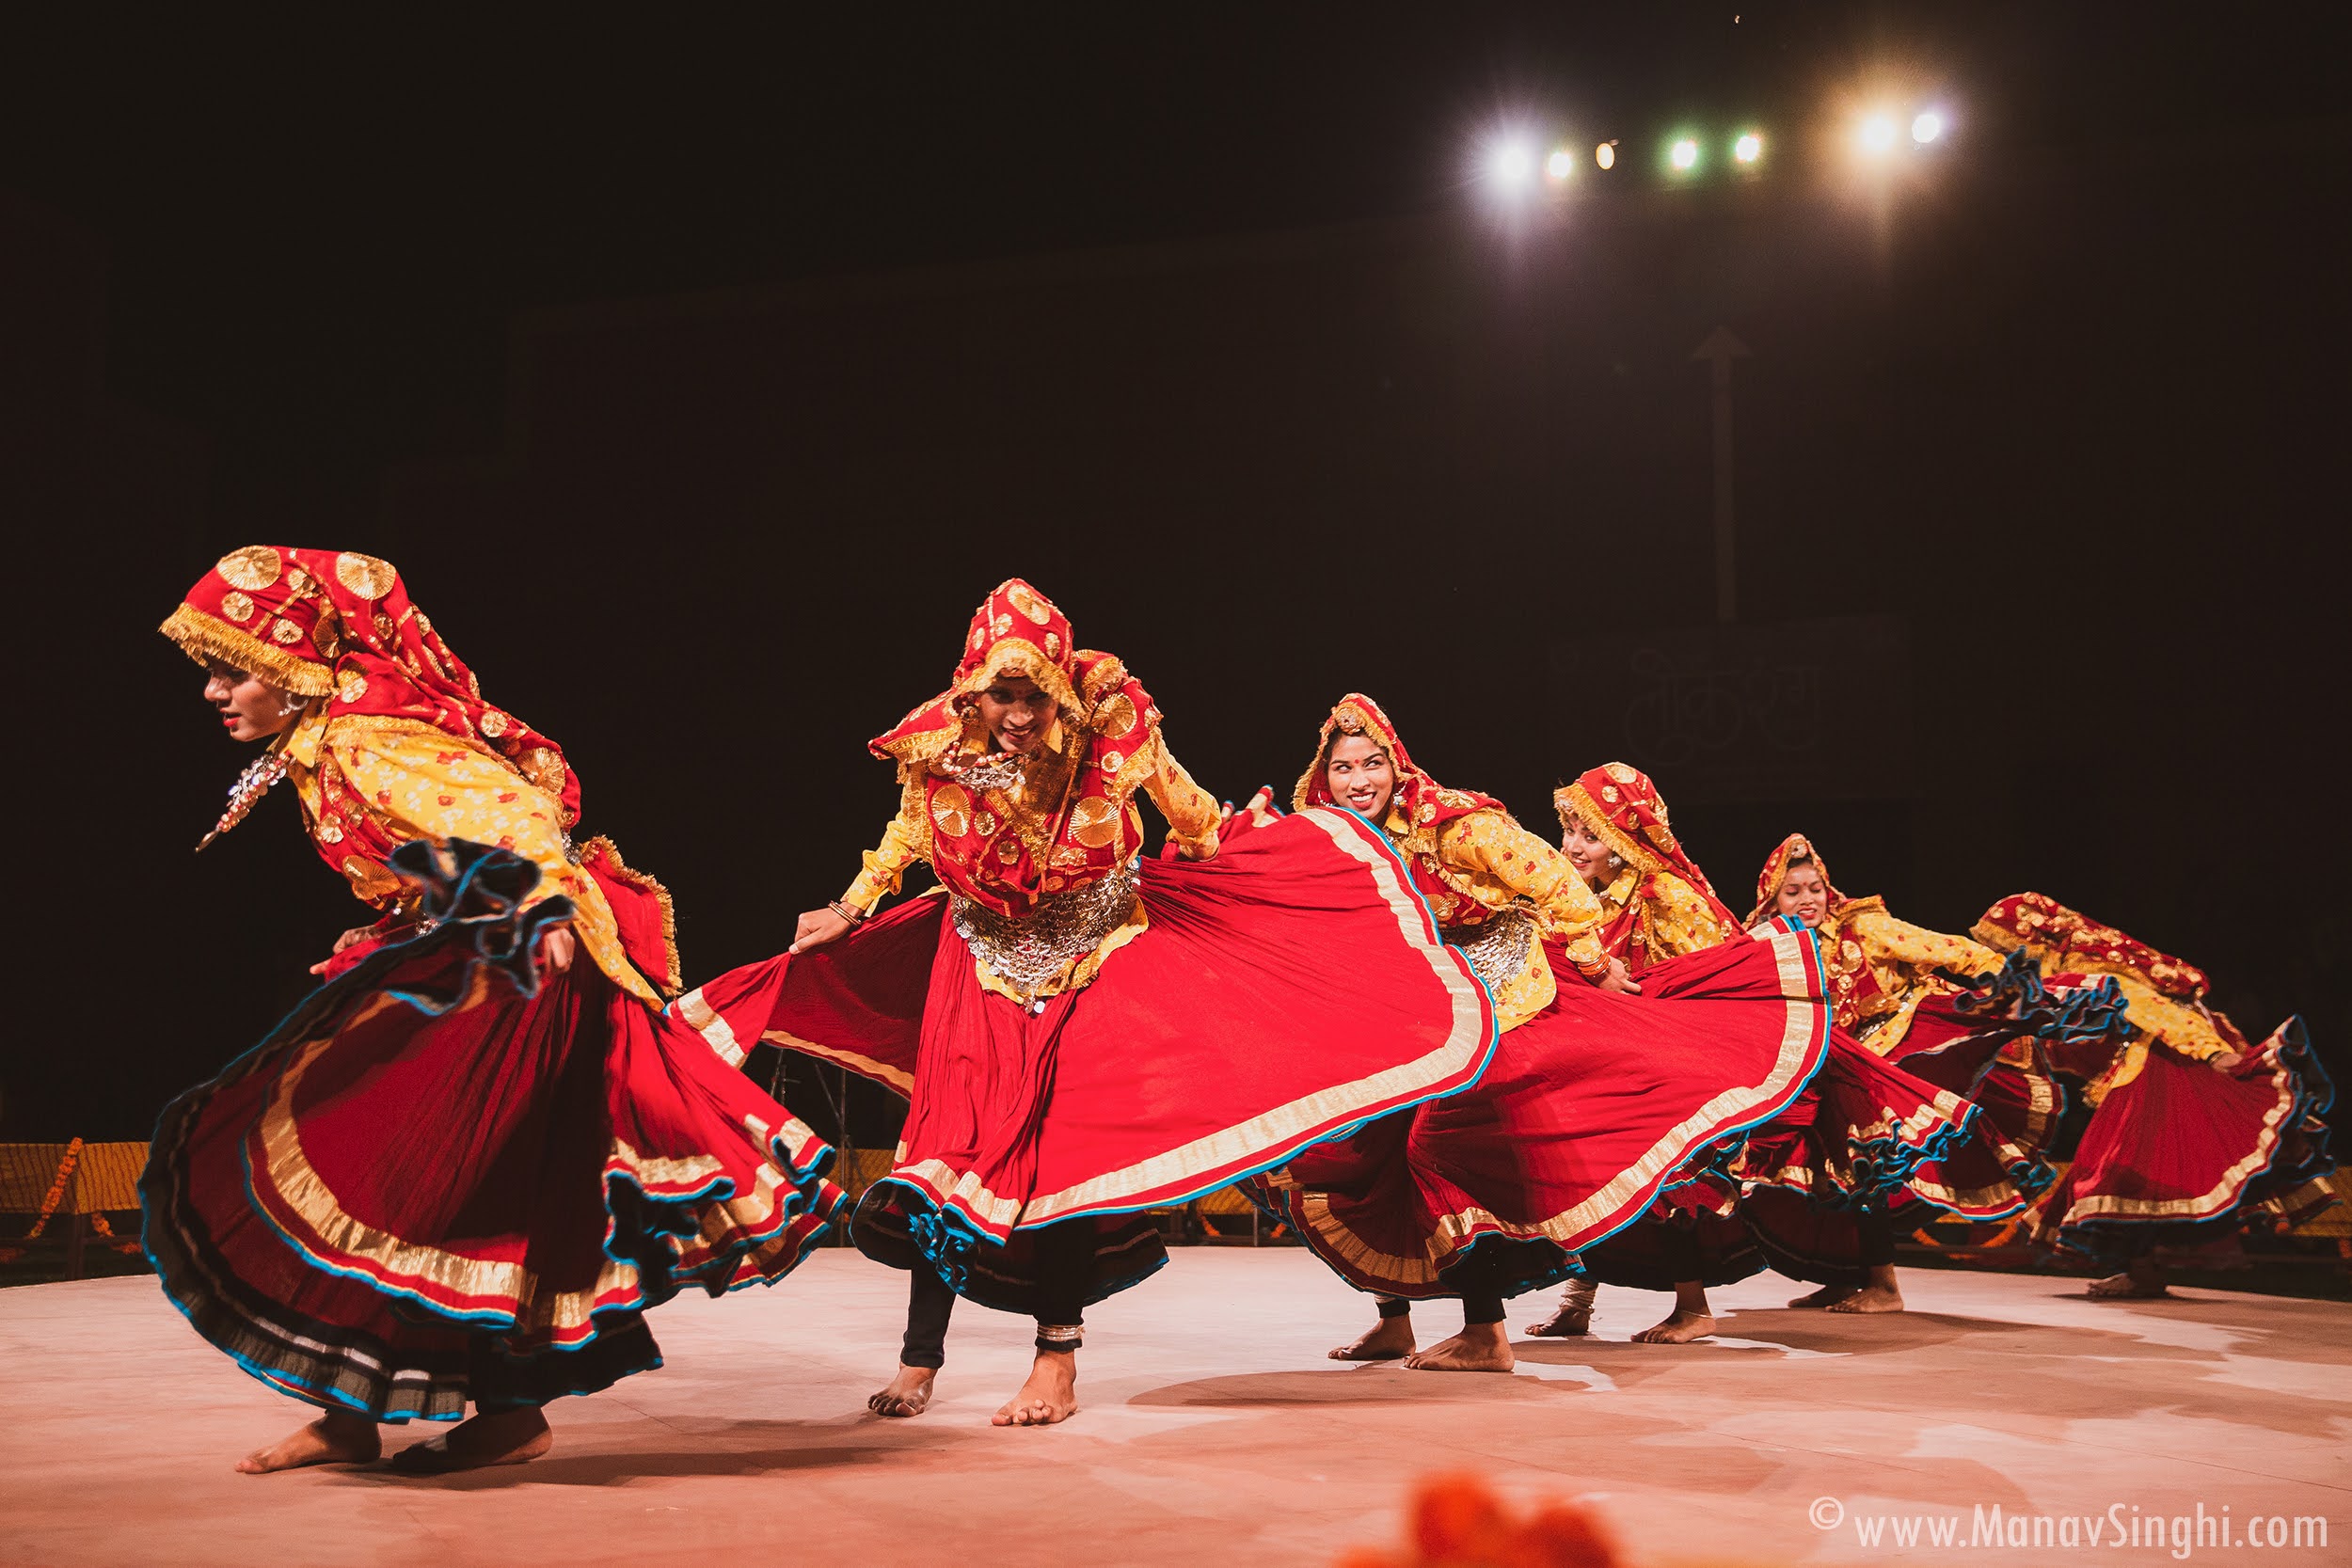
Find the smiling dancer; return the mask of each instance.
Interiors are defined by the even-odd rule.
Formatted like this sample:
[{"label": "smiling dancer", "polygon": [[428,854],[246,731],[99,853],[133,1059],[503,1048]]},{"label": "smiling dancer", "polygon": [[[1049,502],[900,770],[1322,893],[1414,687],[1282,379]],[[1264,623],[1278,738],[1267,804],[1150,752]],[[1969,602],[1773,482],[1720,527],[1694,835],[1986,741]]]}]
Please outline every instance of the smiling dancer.
[{"label": "smiling dancer", "polygon": [[[1386,837],[1343,810],[1300,812],[1219,847],[1220,811],[1168,753],[1157,706],[1114,656],[1078,649],[1061,610],[1016,578],[995,589],[974,615],[949,688],[870,745],[898,768],[901,809],[843,896],[802,917],[788,954],[727,974],[680,998],[675,1010],[736,1058],[762,1039],[808,1052],[898,1087],[912,1102],[893,1172],[862,1200],[852,1234],[866,1253],[913,1274],[907,1337],[897,1377],[870,1402],[884,1415],[914,1415],[930,1401],[955,1294],[1036,1318],[1036,1356],[1027,1381],[993,1417],[997,1425],[1051,1425],[1076,1411],[1075,1365],[1085,1307],[1136,1282],[1166,1261],[1149,1209],[1184,1203],[1361,1122],[1475,1083],[1494,1044],[1494,1009],[1463,957],[1442,943]],[[919,861],[928,861],[946,893],[872,912]],[[1141,796],[1168,818],[1173,858],[1142,861]]]},{"label": "smiling dancer", "polygon": [[601,839],[572,848],[580,788],[555,742],[481,697],[478,681],[416,609],[392,566],[362,554],[252,546],[229,554],[193,588],[161,629],[208,671],[203,690],[233,739],[266,743],[208,839],[235,827],[277,781],[292,784],[315,848],[381,918],[344,933],[318,972],[331,977],[251,1053],[165,1110],[141,1183],[147,1248],[167,1295],[202,1336],[267,1385],[325,1410],[315,1422],[243,1460],[246,1473],[378,1457],[378,1423],[473,1418],[397,1456],[396,1466],[422,1472],[520,1462],[546,1452],[551,1441],[541,1405],[660,1364],[643,1312],[690,1285],[714,1293],[783,1276],[824,1228],[840,1195],[818,1176],[832,1150],[661,1011],[656,983],[675,984],[667,896]]},{"label": "smiling dancer", "polygon": [[[1915,1201],[1975,1218],[2018,1213],[2050,1178],[2036,1157],[2010,1145],[1967,1100],[1893,1066],[1840,1030],[1833,1030],[1822,1069],[1784,1110],[1751,1129],[1734,1163],[1695,1172],[1650,1217],[1592,1250],[1584,1259],[1592,1280],[1676,1291],[1677,1307],[1666,1320],[1634,1338],[1646,1342],[1680,1342],[1710,1335],[1715,1323],[1705,1288],[1744,1277],[1770,1262],[1795,1276],[1833,1285],[1848,1311],[1900,1309],[1899,1295],[1865,1298],[1862,1286],[1892,1286],[1892,1231],[1883,1215]],[[1567,853],[1610,912],[1606,941],[1629,957],[1645,985],[1739,932],[1740,923],[1677,841],[1661,798],[1647,776],[1620,762],[1589,770],[1554,795]],[[1573,1291],[1537,1333],[1572,1336],[1588,1330],[1591,1298]],[[1762,918],[1759,934],[1797,925],[1792,911]]]},{"label": "smiling dancer", "polygon": [[[1466,1093],[1369,1126],[1355,1137],[1312,1149],[1255,1185],[1257,1193],[1342,1277],[1380,1296],[1380,1323],[1333,1357],[1378,1360],[1401,1355],[1415,1370],[1509,1371],[1515,1362],[1502,1323],[1504,1298],[1580,1269],[1580,1255],[1633,1224],[1666,1195],[1735,1154],[1743,1130],[1796,1103],[1823,1058],[1830,1025],[1812,939],[1788,927],[1629,979],[1623,956],[1607,950],[1602,907],[1561,853],[1520,828],[1491,797],[1442,787],[1413,763],[1389,719],[1368,697],[1350,693],[1326,719],[1315,757],[1294,795],[1302,809],[1337,800],[1378,825],[1406,857],[1417,888],[1495,994],[1505,1032],[1486,1078]],[[1463,1332],[1414,1354],[1407,1298],[1459,1295]]]}]

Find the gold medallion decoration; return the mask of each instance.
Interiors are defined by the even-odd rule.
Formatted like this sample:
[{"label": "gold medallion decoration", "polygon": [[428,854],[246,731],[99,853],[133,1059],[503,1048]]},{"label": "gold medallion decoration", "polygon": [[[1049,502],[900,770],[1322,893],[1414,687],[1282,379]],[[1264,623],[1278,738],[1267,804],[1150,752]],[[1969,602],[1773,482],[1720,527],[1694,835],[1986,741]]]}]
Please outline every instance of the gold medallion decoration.
[{"label": "gold medallion decoration", "polygon": [[1101,848],[1108,846],[1117,837],[1118,809],[1107,800],[1094,796],[1078,800],[1072,813],[1072,836],[1089,848]]},{"label": "gold medallion decoration", "polygon": [[220,607],[223,614],[232,621],[241,624],[250,620],[254,613],[254,602],[243,592],[231,591],[223,596]]},{"label": "gold medallion decoration", "polygon": [[1049,630],[1045,635],[1043,641],[1044,650],[1049,659],[1058,660],[1061,655],[1061,641],[1058,633]]},{"label": "gold medallion decoration", "polygon": [[1034,624],[1041,626],[1047,625],[1052,618],[1052,610],[1038,596],[1024,584],[1015,581],[1007,588],[1006,598],[1012,607]]},{"label": "gold medallion decoration", "polygon": [[290,645],[302,641],[304,634],[301,628],[293,622],[281,618],[274,621],[269,631],[274,641],[283,645]]},{"label": "gold medallion decoration", "polygon": [[558,753],[548,748],[538,747],[531,751],[524,769],[526,778],[535,785],[550,794],[561,795],[565,782],[565,768]]},{"label": "gold medallion decoration", "polygon": [[1122,738],[1134,729],[1136,721],[1136,713],[1133,703],[1123,692],[1113,696],[1099,708],[1096,716],[1099,732],[1107,738]]},{"label": "gold medallion decoration", "polygon": [[495,708],[485,712],[479,721],[479,729],[485,737],[495,740],[505,734],[510,722],[509,717]]},{"label": "gold medallion decoration", "polygon": [[255,591],[269,587],[278,579],[282,569],[281,559],[275,547],[256,546],[240,548],[221,558],[215,567],[220,576],[235,588]]},{"label": "gold medallion decoration", "polygon": [[993,629],[999,638],[1009,633],[1012,626],[1011,616],[999,613],[993,622]]},{"label": "gold medallion decoration", "polygon": [[323,657],[332,663],[339,652],[338,621],[333,615],[323,615],[312,626],[311,640],[314,646]]},{"label": "gold medallion decoration", "polygon": [[298,595],[308,591],[312,586],[312,578],[299,564],[289,564],[286,573],[286,583],[292,593]]},{"label": "gold medallion decoration", "polygon": [[347,704],[357,703],[368,690],[368,683],[363,673],[356,668],[347,668],[339,672],[336,678],[337,695],[340,700]]},{"label": "gold medallion decoration", "polygon": [[974,821],[974,830],[980,837],[993,837],[1001,824],[992,811],[981,809]]},{"label": "gold medallion decoration", "polygon": [[1621,763],[1609,763],[1603,769],[1609,777],[1620,783],[1633,783],[1638,776],[1635,770]]},{"label": "gold medallion decoration", "polygon": [[382,598],[398,582],[395,568],[380,559],[355,552],[342,552],[337,558],[335,567],[337,577],[346,589],[364,599],[374,600]]},{"label": "gold medallion decoration", "polygon": [[969,829],[971,817],[971,799],[961,785],[946,784],[935,791],[930,803],[934,825],[941,833],[950,838],[961,837]]},{"label": "gold medallion decoration", "polygon": [[1010,865],[1017,862],[1021,855],[1021,846],[1017,838],[1008,836],[997,841],[996,857],[1003,864]]},{"label": "gold medallion decoration", "polygon": [[1099,764],[1104,771],[1116,775],[1126,759],[1123,753],[1114,750],[1104,753]]}]

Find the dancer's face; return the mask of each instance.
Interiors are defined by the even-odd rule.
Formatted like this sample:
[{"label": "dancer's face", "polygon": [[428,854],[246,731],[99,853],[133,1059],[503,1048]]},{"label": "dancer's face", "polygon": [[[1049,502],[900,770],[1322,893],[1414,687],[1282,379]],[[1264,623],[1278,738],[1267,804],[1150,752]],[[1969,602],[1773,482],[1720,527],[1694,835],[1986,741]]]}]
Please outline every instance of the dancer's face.
[{"label": "dancer's face", "polygon": [[1562,846],[1564,853],[1579,875],[1596,891],[1606,887],[1613,879],[1613,869],[1610,864],[1611,848],[1580,816],[1570,816],[1565,822]]},{"label": "dancer's face", "polygon": [[1365,736],[1343,736],[1332,746],[1326,768],[1327,787],[1334,799],[1375,822],[1383,819],[1394,790],[1395,777],[1389,754],[1374,739]]},{"label": "dancer's face", "polygon": [[215,707],[230,737],[242,741],[259,741],[278,736],[290,727],[300,711],[300,703],[259,677],[215,659],[208,664],[209,674],[203,689],[205,700]]},{"label": "dancer's face", "polygon": [[1829,901],[1828,886],[1816,865],[1808,862],[1799,862],[1790,865],[1786,872],[1775,900],[1778,912],[1794,916],[1809,927],[1818,927],[1826,913]]},{"label": "dancer's face", "polygon": [[1044,742],[1054,713],[1053,700],[1026,676],[1007,676],[978,693],[977,706],[995,746],[1003,752],[1022,755],[1035,751]]}]

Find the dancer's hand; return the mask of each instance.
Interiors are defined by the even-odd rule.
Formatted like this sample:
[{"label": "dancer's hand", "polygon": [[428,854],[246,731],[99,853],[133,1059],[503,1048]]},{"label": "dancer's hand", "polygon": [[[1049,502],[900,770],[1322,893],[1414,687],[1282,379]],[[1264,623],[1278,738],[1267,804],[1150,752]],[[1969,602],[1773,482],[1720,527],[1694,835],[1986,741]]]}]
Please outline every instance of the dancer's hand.
[{"label": "dancer's hand", "polygon": [[548,975],[560,974],[567,971],[575,958],[576,940],[569,925],[556,925],[546,927],[541,938],[540,946],[542,966]]},{"label": "dancer's hand", "polygon": [[2233,1073],[2247,1060],[2243,1054],[2234,1051],[2226,1051],[2208,1059],[2209,1066],[2222,1073]]},{"label": "dancer's hand", "polygon": [[[332,955],[339,956],[351,947],[376,935],[379,927],[372,926],[349,928],[339,936],[332,948]],[[334,960],[332,957],[310,967],[310,974],[324,974],[331,966]]]},{"label": "dancer's hand", "polygon": [[1629,972],[1622,959],[1613,957],[1609,959],[1607,971],[1597,983],[1600,989],[1620,994],[1638,995],[1642,993],[1642,987],[1630,977]]},{"label": "dancer's hand", "polygon": [[787,949],[787,954],[798,955],[831,942],[847,934],[853,927],[851,923],[829,907],[805,912],[800,916],[793,942]]}]

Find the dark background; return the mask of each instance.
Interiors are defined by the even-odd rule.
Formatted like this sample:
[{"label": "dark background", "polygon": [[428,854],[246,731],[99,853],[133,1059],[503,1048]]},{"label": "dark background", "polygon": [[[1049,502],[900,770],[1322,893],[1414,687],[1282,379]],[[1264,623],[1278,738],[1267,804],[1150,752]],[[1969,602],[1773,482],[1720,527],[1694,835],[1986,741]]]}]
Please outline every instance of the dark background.
[{"label": "dark background", "polygon": [[[896,799],[862,743],[944,683],[968,610],[1000,577],[1026,575],[1147,681],[1185,764],[1225,795],[1295,777],[1327,705],[1351,687],[1380,696],[1438,777],[1500,794],[1548,832],[1551,785],[1612,755],[1653,767],[1691,846],[1735,905],[1783,832],[1815,834],[1844,888],[1946,930],[2033,886],[2208,968],[2218,1003],[2257,1031],[2299,1009],[2338,1065],[2347,1035],[2341,700],[2351,118],[2341,7],[1757,5],[899,13],[888,24],[443,17],[365,34],[298,13],[9,17],[4,34],[5,435],[14,552],[16,994],[0,1085],[5,1136],[142,1136],[162,1102],[258,1038],[357,910],[303,843],[291,797],[193,859],[235,769],[187,663],[151,629],[215,556],[254,542],[383,554],[496,697],[563,740],[585,783],[586,818],[675,892],[690,977],[768,955],[852,872]],[[1613,658],[1714,649],[1708,374],[1690,353],[1718,325],[1756,351],[1736,371],[1742,644],[1804,675],[1814,705],[1714,770],[1645,755]],[[1645,150],[1553,213],[1502,222],[1465,173],[1476,139],[1511,118],[1589,142],[1762,124],[1772,147],[1761,177],[1664,189]],[[1869,86],[1953,109],[1951,145],[1867,186],[1831,143]]]}]

